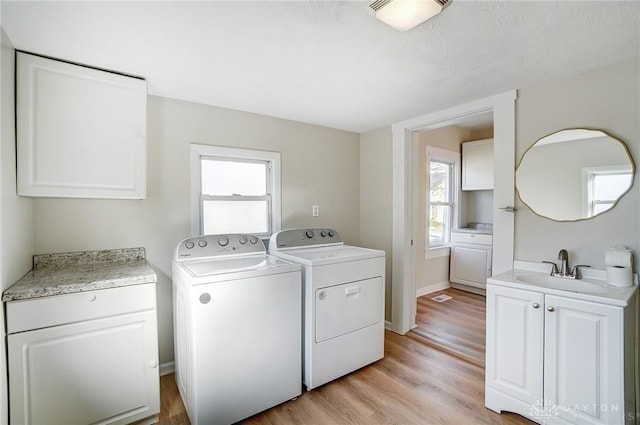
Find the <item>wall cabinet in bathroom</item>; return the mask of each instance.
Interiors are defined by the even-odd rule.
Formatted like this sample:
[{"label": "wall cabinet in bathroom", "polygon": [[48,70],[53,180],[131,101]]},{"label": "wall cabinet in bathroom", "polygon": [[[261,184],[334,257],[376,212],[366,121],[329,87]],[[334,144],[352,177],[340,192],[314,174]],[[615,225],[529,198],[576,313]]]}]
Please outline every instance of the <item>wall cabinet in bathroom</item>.
[{"label": "wall cabinet in bathroom", "polygon": [[18,51],[16,57],[17,193],[23,196],[42,197],[144,199],[146,195],[146,80],[73,64]]},{"label": "wall cabinet in bathroom", "polygon": [[493,180],[494,169],[493,162],[493,139],[486,139],[475,141],[462,143],[462,190],[493,190],[494,185]]},{"label": "wall cabinet in bathroom", "polygon": [[491,278],[487,286],[486,377],[485,405],[496,412],[507,411],[518,413],[538,423],[557,424],[587,424],[594,425],[635,423],[633,340],[634,299],[625,307],[491,284]]}]

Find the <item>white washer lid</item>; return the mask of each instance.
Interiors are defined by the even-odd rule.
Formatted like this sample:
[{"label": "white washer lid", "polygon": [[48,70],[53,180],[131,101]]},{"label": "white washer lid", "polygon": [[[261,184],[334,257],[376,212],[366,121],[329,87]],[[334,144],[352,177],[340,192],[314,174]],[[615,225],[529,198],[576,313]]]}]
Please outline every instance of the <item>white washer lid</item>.
[{"label": "white washer lid", "polygon": [[282,258],[306,265],[313,266],[361,260],[372,258],[385,257],[385,251],[345,245],[339,246],[319,247],[281,250],[274,254]]},{"label": "white washer lid", "polygon": [[289,263],[280,260],[271,256],[261,255],[244,257],[198,260],[183,262],[182,264],[193,276],[197,277],[249,271],[271,269],[290,265]]}]

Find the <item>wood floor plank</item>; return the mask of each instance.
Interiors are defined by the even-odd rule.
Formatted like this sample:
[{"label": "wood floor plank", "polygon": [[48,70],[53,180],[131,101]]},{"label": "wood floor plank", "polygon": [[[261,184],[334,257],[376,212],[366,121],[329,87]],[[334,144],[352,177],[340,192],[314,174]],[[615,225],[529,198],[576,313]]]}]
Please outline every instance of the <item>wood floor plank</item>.
[{"label": "wood floor plank", "polygon": [[[413,338],[386,331],[385,336],[385,358],[373,364],[311,391],[305,391],[301,396],[245,420],[243,424],[262,425],[319,425],[348,424],[385,425],[390,424],[407,425],[411,424],[430,425],[470,424],[487,425],[497,424],[508,425],[534,424],[526,419],[516,415],[505,413],[500,415],[484,407],[484,370],[482,366],[468,362]],[[184,408],[176,389],[173,374],[161,378],[162,400],[161,425],[189,425],[187,414],[179,410]]]},{"label": "wood floor plank", "polygon": [[[484,407],[484,360],[477,355],[484,355],[484,297],[452,289],[418,299],[419,326],[429,326],[435,336],[447,340],[448,344],[461,344],[462,352],[440,345],[432,339],[410,332],[410,336],[402,336],[389,331],[385,331],[385,357],[377,362],[311,391],[304,391],[301,396],[244,420],[242,424],[261,425],[347,425],[351,424],[376,425],[511,425],[534,424],[525,418],[509,413],[498,414]],[[190,425],[172,375],[161,377],[161,406],[160,425]],[[452,296],[453,300],[437,303],[429,298],[442,293]],[[430,318],[426,317],[427,310],[433,313]]]},{"label": "wood floor plank", "polygon": [[[417,299],[416,327],[413,331],[440,344],[460,351],[483,360],[485,353],[485,318],[486,314],[485,297],[480,295],[452,288],[422,296]],[[449,295],[451,299],[441,302],[437,302],[431,299],[439,295]]]}]

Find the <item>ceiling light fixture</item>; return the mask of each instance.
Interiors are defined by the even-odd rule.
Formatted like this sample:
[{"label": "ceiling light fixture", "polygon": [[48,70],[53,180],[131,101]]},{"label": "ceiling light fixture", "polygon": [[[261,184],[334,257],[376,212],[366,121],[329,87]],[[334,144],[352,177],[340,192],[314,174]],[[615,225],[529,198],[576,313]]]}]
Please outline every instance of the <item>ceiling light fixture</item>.
[{"label": "ceiling light fixture", "polygon": [[369,6],[375,13],[377,19],[399,31],[407,31],[424,22],[441,12],[452,0],[377,0],[372,3]]}]

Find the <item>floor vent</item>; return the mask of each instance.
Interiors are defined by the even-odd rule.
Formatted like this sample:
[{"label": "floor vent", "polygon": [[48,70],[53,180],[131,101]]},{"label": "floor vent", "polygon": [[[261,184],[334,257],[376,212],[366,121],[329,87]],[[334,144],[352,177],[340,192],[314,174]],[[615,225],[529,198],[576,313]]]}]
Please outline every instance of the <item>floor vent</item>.
[{"label": "floor vent", "polygon": [[444,295],[439,295],[435,297],[431,298],[433,300],[437,302],[443,302],[452,299],[452,297],[447,295],[442,294]]}]

